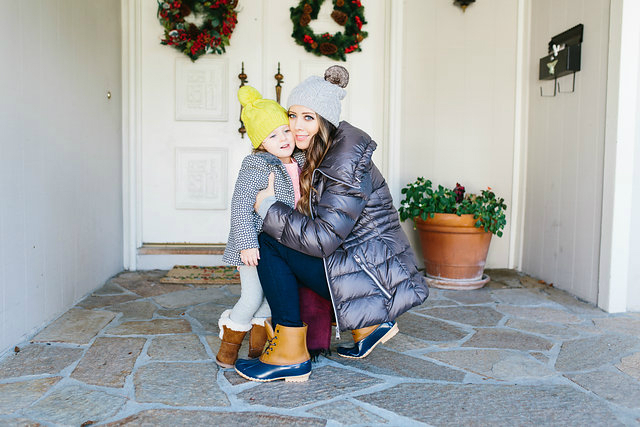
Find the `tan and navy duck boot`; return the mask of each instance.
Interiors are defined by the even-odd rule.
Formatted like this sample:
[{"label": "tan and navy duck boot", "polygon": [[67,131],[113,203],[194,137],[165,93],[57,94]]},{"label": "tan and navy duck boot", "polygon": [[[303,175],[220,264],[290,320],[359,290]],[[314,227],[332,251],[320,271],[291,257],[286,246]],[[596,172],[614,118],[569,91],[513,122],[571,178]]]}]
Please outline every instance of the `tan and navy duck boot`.
[{"label": "tan and navy duck boot", "polygon": [[257,359],[241,359],[236,362],[235,369],[238,374],[247,379],[254,381],[265,382],[283,379],[288,382],[300,382],[307,381],[311,372],[311,360],[306,345],[306,338],[307,326],[297,327],[288,327],[276,325],[274,330],[268,320],[265,325],[269,340],[263,354]]},{"label": "tan and navy duck boot", "polygon": [[346,347],[342,346],[338,347],[337,351],[340,356],[347,358],[351,358],[358,359],[366,357],[378,344],[386,342],[398,333],[399,329],[395,321],[366,327],[359,329],[352,330],[352,334],[355,344],[353,347]]}]

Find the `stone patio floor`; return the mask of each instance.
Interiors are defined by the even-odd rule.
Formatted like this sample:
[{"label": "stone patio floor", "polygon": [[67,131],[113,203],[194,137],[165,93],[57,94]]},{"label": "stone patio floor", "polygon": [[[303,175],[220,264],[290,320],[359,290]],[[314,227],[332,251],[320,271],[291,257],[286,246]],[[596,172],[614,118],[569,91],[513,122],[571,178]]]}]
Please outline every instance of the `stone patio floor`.
[{"label": "stone patio floor", "polygon": [[[222,311],[235,303],[239,293],[239,285],[215,286],[169,285],[158,283],[165,271],[122,272],[15,350],[0,357],[0,426],[52,425],[251,425],[262,426],[283,425],[318,426],[358,425],[409,426],[417,425],[592,426],[640,425],[640,313],[610,315],[559,290],[511,270],[491,270],[492,281],[482,289],[473,291],[448,291],[433,289],[427,302],[398,318],[400,333],[363,360],[347,360],[335,355],[315,363],[308,383],[257,383],[244,380],[231,369],[221,369],[213,362],[219,346],[217,320]],[[351,341],[349,333],[342,335],[342,343]],[[245,341],[240,355],[247,353]]]}]

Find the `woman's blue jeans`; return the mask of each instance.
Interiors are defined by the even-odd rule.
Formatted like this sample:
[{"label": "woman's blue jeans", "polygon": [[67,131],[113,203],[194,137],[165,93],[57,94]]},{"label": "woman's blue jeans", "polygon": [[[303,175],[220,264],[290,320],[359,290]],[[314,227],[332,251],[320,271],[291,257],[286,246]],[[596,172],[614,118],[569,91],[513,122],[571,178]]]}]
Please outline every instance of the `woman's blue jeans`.
[{"label": "woman's blue jeans", "polygon": [[290,327],[299,327],[303,326],[300,314],[300,309],[298,287],[303,286],[309,288],[325,299],[330,300],[330,296],[323,262],[322,258],[313,257],[284,246],[266,233],[261,233],[258,237],[260,248],[260,257],[257,268],[263,291],[271,309],[272,325],[280,325]]}]

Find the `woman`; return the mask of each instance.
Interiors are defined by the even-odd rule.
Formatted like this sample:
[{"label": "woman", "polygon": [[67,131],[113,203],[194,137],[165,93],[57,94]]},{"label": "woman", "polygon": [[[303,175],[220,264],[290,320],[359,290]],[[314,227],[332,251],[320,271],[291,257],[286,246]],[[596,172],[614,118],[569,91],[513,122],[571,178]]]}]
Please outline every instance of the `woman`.
[{"label": "woman", "polygon": [[301,322],[297,287],[307,287],[333,303],[337,331],[353,329],[355,347],[337,349],[340,356],[355,358],[365,357],[376,345],[389,339],[397,333],[395,318],[412,307],[420,304],[428,297],[428,289],[423,277],[417,270],[414,255],[400,225],[387,184],[371,158],[376,145],[367,134],[345,122],[339,122],[340,102],[346,94],[349,73],[341,66],[332,66],[325,73],[325,79],[313,75],[295,88],[288,99],[290,126],[299,149],[305,150],[305,166],[300,177],[301,197],[297,210],[275,200],[271,177],[268,189],[258,194],[255,210],[264,218],[263,231],[259,237],[261,256],[258,268],[261,283],[272,313],[272,325],[266,324],[269,343],[258,360],[237,360],[235,370],[245,378],[257,381],[284,379],[288,381],[305,381],[311,373],[311,362],[306,346],[306,326]]}]

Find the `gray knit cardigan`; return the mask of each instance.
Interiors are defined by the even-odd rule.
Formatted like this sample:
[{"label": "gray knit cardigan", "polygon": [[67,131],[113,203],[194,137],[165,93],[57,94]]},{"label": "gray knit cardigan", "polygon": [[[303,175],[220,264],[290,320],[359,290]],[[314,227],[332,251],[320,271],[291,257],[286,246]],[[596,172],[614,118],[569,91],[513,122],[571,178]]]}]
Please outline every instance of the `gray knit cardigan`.
[{"label": "gray knit cardigan", "polygon": [[[268,176],[273,171],[275,175],[275,195],[276,199],[294,208],[294,193],[292,181],[283,164],[277,157],[267,152],[257,152],[245,157],[237,178],[231,204],[231,220],[229,236],[223,257],[223,261],[231,265],[243,265],[240,258],[240,250],[259,247],[257,235],[262,231],[263,219],[253,210],[257,193],[268,186]],[[304,164],[304,153],[296,150],[293,156],[301,168]]]}]

